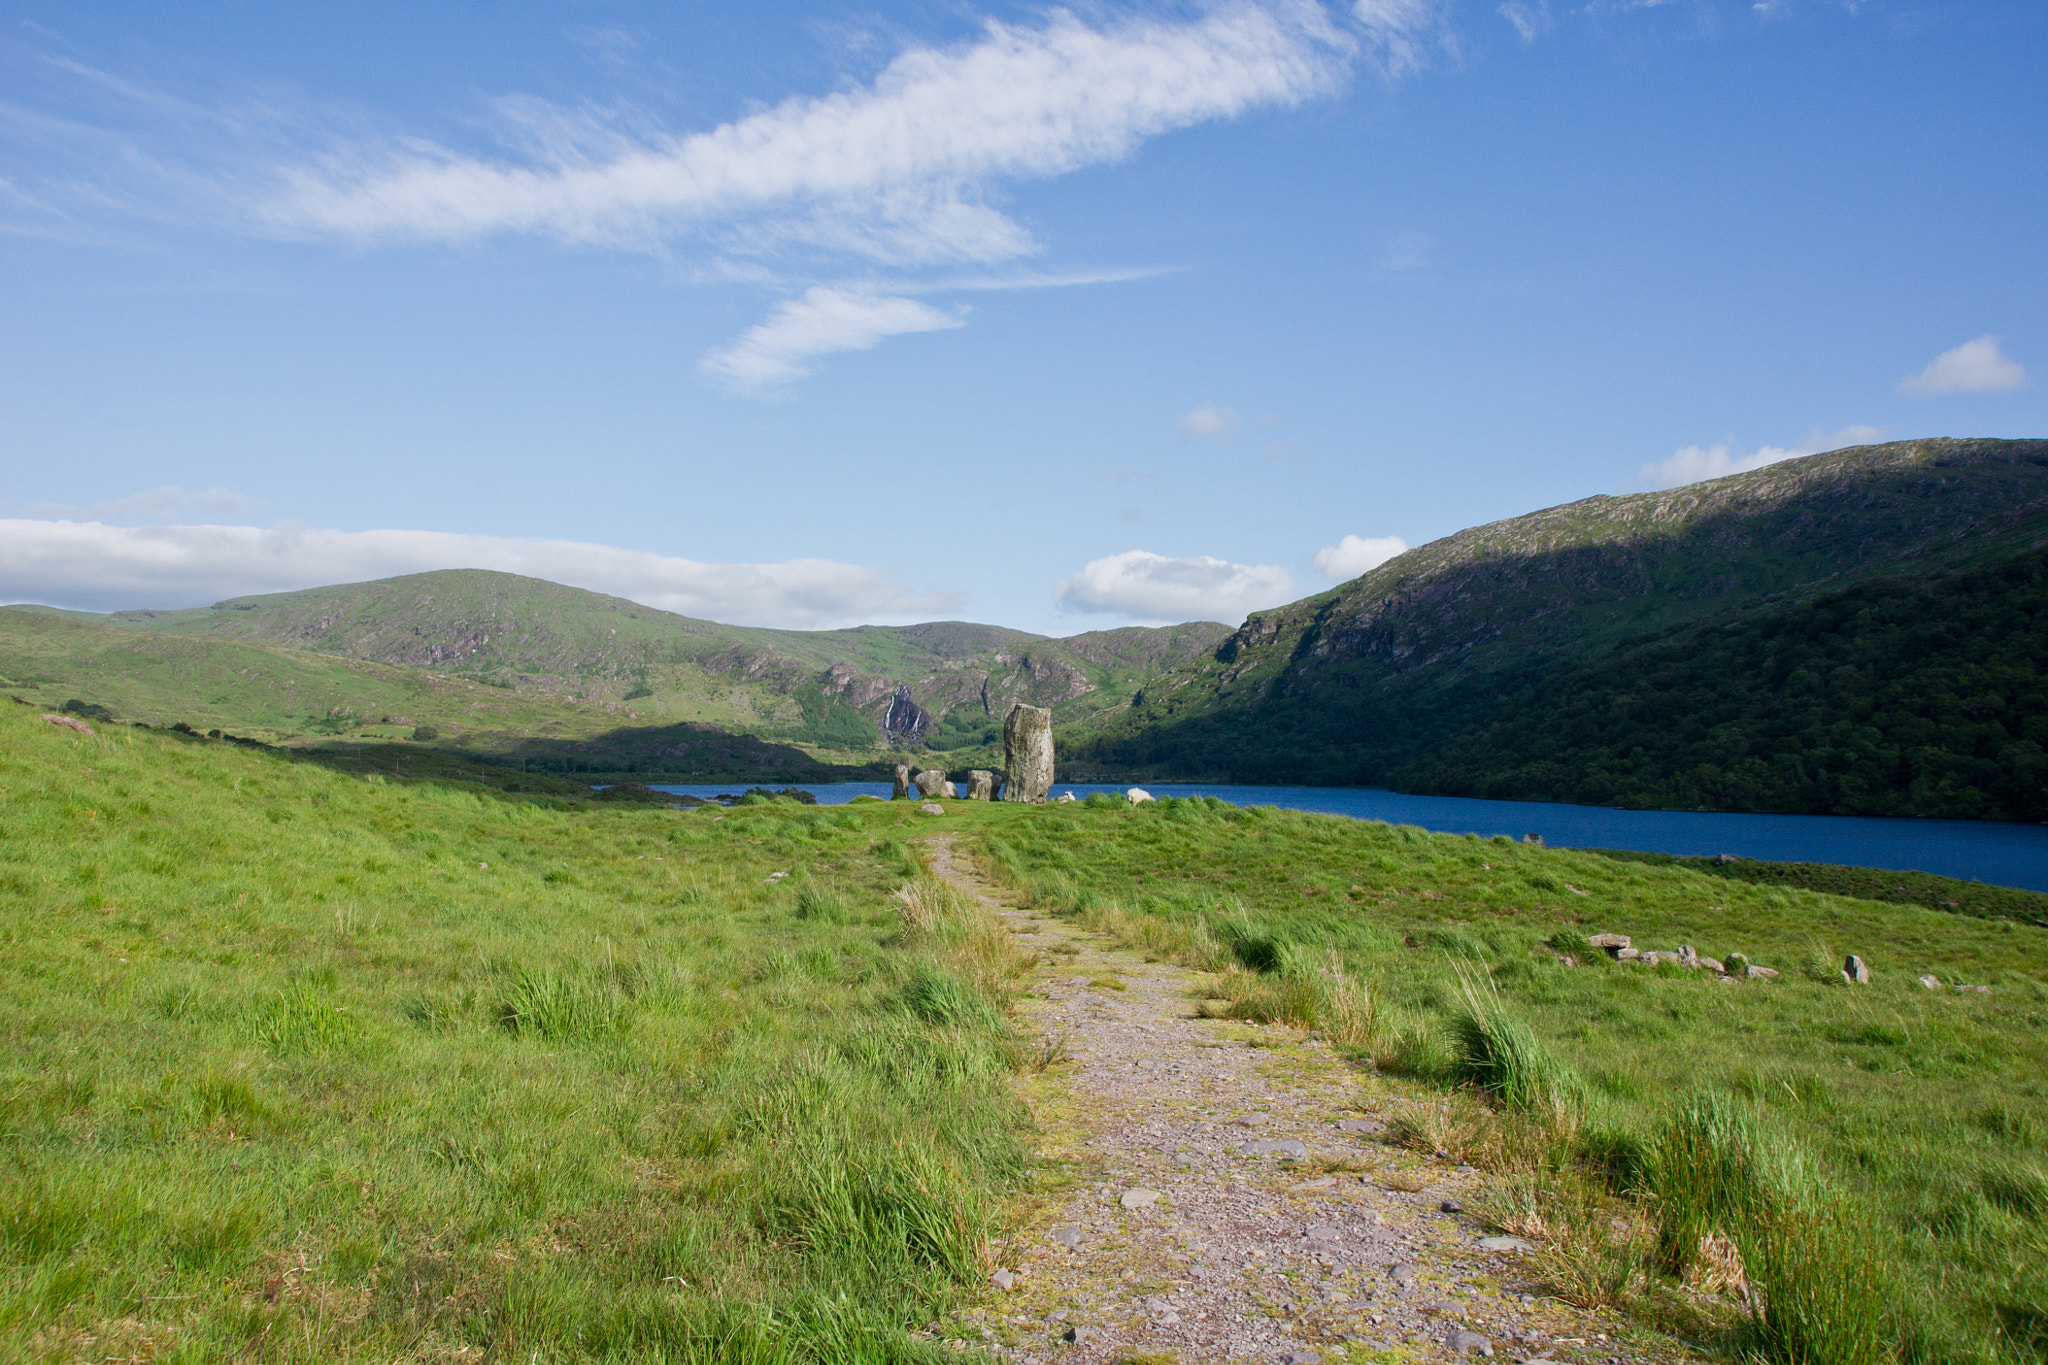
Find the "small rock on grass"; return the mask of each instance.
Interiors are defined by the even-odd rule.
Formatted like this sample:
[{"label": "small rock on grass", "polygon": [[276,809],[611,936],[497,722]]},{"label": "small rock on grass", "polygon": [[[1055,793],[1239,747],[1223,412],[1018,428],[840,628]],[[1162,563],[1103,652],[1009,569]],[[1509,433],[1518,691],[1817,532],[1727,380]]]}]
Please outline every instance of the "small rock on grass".
[{"label": "small rock on grass", "polygon": [[1383,1125],[1373,1119],[1341,1119],[1336,1125],[1337,1130],[1341,1132],[1372,1135],[1383,1131]]},{"label": "small rock on grass", "polygon": [[1138,1187],[1125,1191],[1120,1198],[1121,1206],[1127,1209],[1136,1209],[1150,1206],[1161,1198],[1160,1192],[1148,1188]]},{"label": "small rock on grass", "polygon": [[1390,1278],[1398,1285],[1404,1288],[1410,1285],[1415,1278],[1416,1274],[1414,1267],[1405,1263],[1397,1263],[1389,1267]]},{"label": "small rock on grass", "polygon": [[1063,1341],[1074,1344],[1081,1344],[1097,1340],[1099,1335],[1096,1329],[1084,1326],[1076,1325],[1068,1328],[1062,1336]]},{"label": "small rock on grass", "polygon": [[1518,1237],[1503,1235],[1483,1238],[1477,1243],[1480,1249],[1491,1252],[1517,1252],[1533,1250],[1533,1244]]},{"label": "small rock on grass", "polygon": [[1482,1335],[1468,1331],[1459,1331],[1452,1336],[1449,1343],[1453,1352],[1459,1355],[1477,1355],[1487,1357],[1493,1356],[1494,1350],[1490,1341]]},{"label": "small rock on grass", "polygon": [[1234,1121],[1238,1126],[1251,1127],[1272,1123],[1272,1117],[1270,1113],[1262,1112],[1252,1112],[1240,1116]]},{"label": "small rock on grass", "polygon": [[941,816],[945,813],[943,808],[935,803],[923,803],[919,808],[920,813],[929,816]]},{"label": "small rock on grass", "polygon": [[1442,1200],[1439,1206],[1440,1210],[1447,1214],[1457,1214],[1463,1212],[1462,1203],[1456,1200]]},{"label": "small rock on grass", "polygon": [[1304,1144],[1293,1139],[1248,1141],[1239,1145],[1238,1152],[1245,1155],[1278,1155],[1300,1159],[1308,1156],[1308,1150]]},{"label": "small rock on grass", "polygon": [[1302,1349],[1289,1352],[1282,1359],[1282,1365],[1321,1365],[1321,1356],[1313,1350]]},{"label": "small rock on grass", "polygon": [[1052,1228],[1048,1235],[1049,1240],[1071,1250],[1080,1247],[1085,1240],[1084,1231],[1079,1227],[1071,1224]]},{"label": "small rock on grass", "polygon": [[1931,974],[1919,976],[1918,981],[1924,988],[1931,990],[1940,990],[1943,984],[1939,978]]},{"label": "small rock on grass", "polygon": [[1013,1288],[1017,1281],[1016,1274],[1007,1268],[995,1270],[990,1278],[990,1282],[998,1289],[1007,1291]]}]

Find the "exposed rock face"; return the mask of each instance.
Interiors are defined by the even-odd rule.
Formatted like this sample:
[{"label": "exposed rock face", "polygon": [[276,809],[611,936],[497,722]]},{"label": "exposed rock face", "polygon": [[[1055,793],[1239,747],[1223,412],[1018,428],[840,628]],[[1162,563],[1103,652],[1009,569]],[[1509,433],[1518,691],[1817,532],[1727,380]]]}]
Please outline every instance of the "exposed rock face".
[{"label": "exposed rock face", "polygon": [[970,770],[969,775],[968,800],[994,801],[997,784],[997,775],[989,770]]},{"label": "exposed rock face", "polygon": [[940,795],[946,785],[946,778],[943,770],[934,769],[916,773],[913,779],[920,794],[929,797]]},{"label": "exposed rock face", "polygon": [[1004,801],[1034,804],[1044,803],[1054,779],[1054,750],[1049,709],[1019,703],[1012,708],[1004,723],[1007,782],[1003,796]]},{"label": "exposed rock face", "polygon": [[902,799],[907,797],[909,793],[912,769],[909,764],[896,764],[894,772],[892,799]]},{"label": "exposed rock face", "polygon": [[913,744],[922,737],[931,724],[931,715],[912,700],[908,683],[899,685],[882,720],[882,729],[887,740],[896,744]]}]

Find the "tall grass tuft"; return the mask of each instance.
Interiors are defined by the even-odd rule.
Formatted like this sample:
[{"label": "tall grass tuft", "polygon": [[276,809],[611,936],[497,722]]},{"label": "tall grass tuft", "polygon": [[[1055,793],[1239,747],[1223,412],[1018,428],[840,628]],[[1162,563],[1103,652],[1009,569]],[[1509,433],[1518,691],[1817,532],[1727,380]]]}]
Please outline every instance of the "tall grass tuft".
[{"label": "tall grass tuft", "polygon": [[517,967],[502,975],[493,1012],[496,1023],[507,1032],[558,1042],[601,1042],[625,1033],[630,1023],[631,1003],[611,979],[593,980],[538,968]]},{"label": "tall grass tuft", "polygon": [[1543,1046],[1527,1023],[1508,1008],[1489,979],[1477,969],[1458,968],[1460,1005],[1451,1018],[1456,1078],[1491,1093],[1510,1108],[1564,1112],[1577,1109],[1583,1103],[1583,1087],[1578,1077]]},{"label": "tall grass tuft", "polygon": [[1683,1273],[1693,1262],[1703,1241],[1716,1234],[1734,1236],[1802,1206],[1811,1193],[1811,1177],[1800,1152],[1779,1134],[1764,1127],[1751,1113],[1723,1094],[1711,1091],[1682,1103],[1664,1123],[1652,1153],[1652,1178],[1660,1212],[1657,1258],[1668,1272]]}]

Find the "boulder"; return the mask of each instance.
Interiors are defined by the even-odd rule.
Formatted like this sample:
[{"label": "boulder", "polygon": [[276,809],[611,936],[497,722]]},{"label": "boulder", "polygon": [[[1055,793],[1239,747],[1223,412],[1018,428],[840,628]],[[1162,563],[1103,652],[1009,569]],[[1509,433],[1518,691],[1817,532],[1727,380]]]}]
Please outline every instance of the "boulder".
[{"label": "boulder", "polygon": [[1724,974],[1727,969],[1720,960],[1702,956],[1696,956],[1691,964],[1695,967],[1713,971],[1717,974]]},{"label": "boulder", "polygon": [[1606,951],[1613,955],[1617,955],[1631,947],[1631,937],[1624,934],[1602,933],[1590,937],[1588,941],[1592,947]]},{"label": "boulder", "polygon": [[1680,965],[1683,961],[1680,953],[1668,951],[1651,951],[1640,953],[1637,959],[1646,965],[1654,966],[1667,962]]},{"label": "boulder", "polygon": [[1637,961],[1641,956],[1640,952],[1630,947],[1624,947],[1614,951],[1613,956],[1618,961]]},{"label": "boulder", "polygon": [[1521,842],[1525,844],[1541,847],[1545,846],[1545,839],[1539,834],[1530,831],[1523,836]]},{"label": "boulder", "polygon": [[892,799],[903,799],[908,798],[912,771],[910,766],[906,764],[895,764]]},{"label": "boulder", "polygon": [[1012,707],[1004,723],[1007,782],[1002,799],[1009,803],[1044,804],[1054,779],[1054,751],[1050,709],[1019,703]]},{"label": "boulder", "polygon": [[1057,799],[1056,804],[1075,803],[1078,799],[1073,792],[1069,791],[1061,794]]},{"label": "boulder", "polygon": [[941,816],[945,813],[943,807],[931,802],[925,802],[919,806],[920,813],[927,816]]},{"label": "boulder", "polygon": [[1689,967],[1698,965],[1698,955],[1692,945],[1681,945],[1677,950],[1677,959],[1681,964]]},{"label": "boulder", "polygon": [[51,724],[70,729],[82,734],[91,735],[95,733],[91,726],[84,721],[71,716],[49,713],[45,713],[40,718]]},{"label": "boulder", "polygon": [[967,796],[969,800],[992,801],[995,797],[998,776],[990,770],[970,770]]},{"label": "boulder", "polygon": [[1857,955],[1851,954],[1845,958],[1842,973],[1843,979],[1852,984],[1868,984],[1871,978],[1867,964]]},{"label": "boulder", "polygon": [[946,781],[941,784],[940,795],[948,799],[957,798],[959,794],[956,785],[950,781]]},{"label": "boulder", "polygon": [[1777,970],[1755,964],[1749,964],[1745,969],[1744,974],[1747,979],[1776,979],[1780,974]]},{"label": "boulder", "polygon": [[913,780],[920,794],[927,798],[940,795],[946,783],[944,770],[927,770],[918,772],[914,775]]},{"label": "boulder", "polygon": [[1154,801],[1154,797],[1148,792],[1141,788],[1133,787],[1126,792],[1127,801],[1134,806],[1143,803]]},{"label": "boulder", "polygon": [[1918,978],[1918,983],[1928,990],[1938,990],[1942,989],[1943,984],[1937,976],[1930,974],[1925,974]]},{"label": "boulder", "polygon": [[1157,1190],[1141,1187],[1125,1190],[1118,1201],[1123,1208],[1133,1210],[1149,1206],[1159,1200],[1161,1196]]}]

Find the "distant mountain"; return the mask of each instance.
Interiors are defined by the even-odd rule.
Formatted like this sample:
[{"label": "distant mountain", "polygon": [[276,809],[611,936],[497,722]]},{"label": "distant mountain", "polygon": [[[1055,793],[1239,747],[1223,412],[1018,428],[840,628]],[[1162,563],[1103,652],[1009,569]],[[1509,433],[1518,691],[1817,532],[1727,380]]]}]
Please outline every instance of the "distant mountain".
[{"label": "distant mountain", "polygon": [[2048,625],[2041,584],[2048,537],[2048,441],[1924,440],[1842,450],[1666,492],[1594,498],[1462,532],[1411,551],[1334,590],[1251,618],[1209,658],[1168,670],[1130,699],[1062,730],[1066,774],[1393,785],[1412,791],[1630,804],[2036,819],[2048,817]]},{"label": "distant mountain", "polygon": [[[731,627],[656,610],[627,600],[510,574],[459,569],[226,601],[202,609],[63,616],[117,635],[64,637],[88,654],[125,648],[121,636],[171,642],[290,652],[294,668],[312,667],[312,657],[357,661],[463,683],[477,696],[474,731],[537,762],[520,737],[588,739],[605,730],[605,751],[629,770],[645,770],[676,750],[659,735],[677,726],[797,742],[851,761],[869,760],[882,748],[982,745],[1014,701],[1027,701],[1076,718],[1107,697],[1117,704],[1163,668],[1209,655],[1231,632],[1219,623],[1105,631],[1058,639],[962,621],[810,632]],[[259,709],[242,721],[283,734],[347,734],[376,725],[385,703],[357,705],[337,691],[332,706],[315,714]],[[192,710],[204,687],[185,697],[167,683],[152,692],[158,710]],[[199,674],[250,666],[244,656],[228,654]],[[0,672],[9,667],[8,626],[0,622]]]}]

